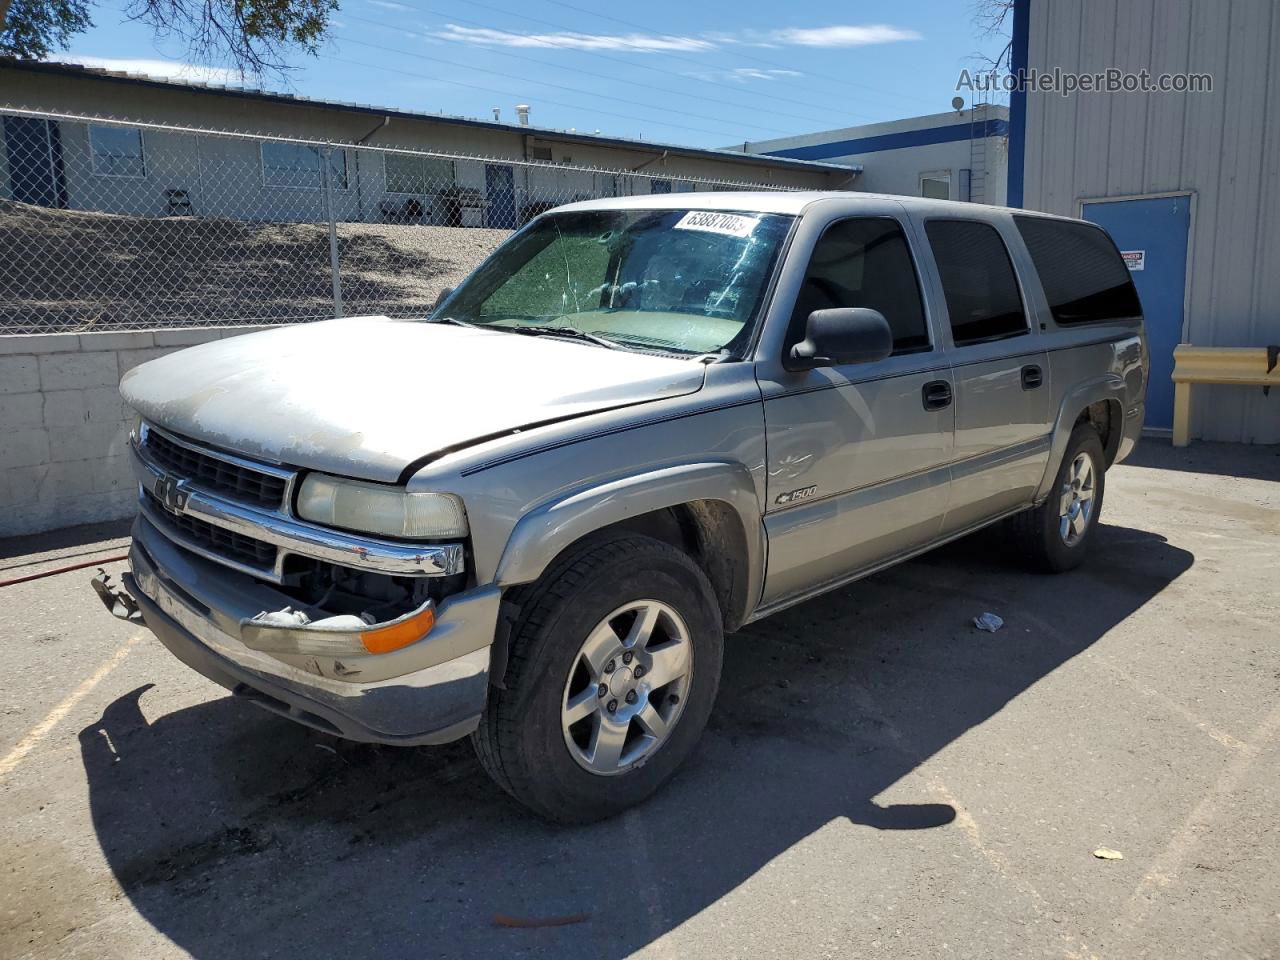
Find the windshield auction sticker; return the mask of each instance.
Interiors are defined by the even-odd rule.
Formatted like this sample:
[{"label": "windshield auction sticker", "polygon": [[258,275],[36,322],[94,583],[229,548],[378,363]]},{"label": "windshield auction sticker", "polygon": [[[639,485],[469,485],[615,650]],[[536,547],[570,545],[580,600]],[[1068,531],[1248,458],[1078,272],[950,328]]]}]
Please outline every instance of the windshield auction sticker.
[{"label": "windshield auction sticker", "polygon": [[750,237],[761,218],[741,215],[707,211],[693,211],[686,214],[674,225],[674,229],[696,230],[743,238]]}]

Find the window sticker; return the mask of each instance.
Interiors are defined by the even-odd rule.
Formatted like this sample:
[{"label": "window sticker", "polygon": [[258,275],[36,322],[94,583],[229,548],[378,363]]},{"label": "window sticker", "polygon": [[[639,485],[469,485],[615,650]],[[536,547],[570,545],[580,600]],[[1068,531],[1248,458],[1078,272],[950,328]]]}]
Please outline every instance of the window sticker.
[{"label": "window sticker", "polygon": [[760,216],[748,216],[708,211],[692,211],[684,215],[675,225],[673,229],[696,230],[743,238],[749,238],[760,221]]}]

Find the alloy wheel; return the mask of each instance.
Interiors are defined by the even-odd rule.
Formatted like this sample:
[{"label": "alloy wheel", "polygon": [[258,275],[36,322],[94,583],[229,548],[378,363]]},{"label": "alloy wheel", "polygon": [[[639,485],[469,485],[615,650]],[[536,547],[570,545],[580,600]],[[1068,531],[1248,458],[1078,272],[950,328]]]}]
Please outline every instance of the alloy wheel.
[{"label": "alloy wheel", "polygon": [[1096,473],[1092,456],[1083,450],[1073,460],[1060,494],[1059,531],[1064,543],[1070,547],[1075,546],[1086,535],[1094,507]]},{"label": "alloy wheel", "polygon": [[566,745],[579,765],[594,774],[606,776],[622,773],[648,758],[669,738],[685,705],[692,674],[693,652],[687,625],[675,609],[659,600],[645,599],[622,605],[603,619],[588,634],[569,671],[562,698],[562,728]]}]

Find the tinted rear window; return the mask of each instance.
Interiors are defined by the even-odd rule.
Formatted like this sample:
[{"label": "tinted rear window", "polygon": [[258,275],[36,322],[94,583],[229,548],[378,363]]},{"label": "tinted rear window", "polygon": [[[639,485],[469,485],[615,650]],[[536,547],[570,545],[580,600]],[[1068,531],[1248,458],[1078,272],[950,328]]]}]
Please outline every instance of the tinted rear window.
[{"label": "tinted rear window", "polygon": [[1141,314],[1141,306],[1130,275],[1110,237],[1101,229],[1087,224],[1066,222],[1033,217],[1015,216],[1015,221],[1035,265],[1055,321],[1065,325],[1095,322],[1134,317]]},{"label": "tinted rear window", "polygon": [[1015,274],[1004,243],[997,230],[983,222],[954,220],[933,220],[926,223],[926,231],[942,283],[954,341],[957,346],[994,340],[1026,333],[1028,326]]}]

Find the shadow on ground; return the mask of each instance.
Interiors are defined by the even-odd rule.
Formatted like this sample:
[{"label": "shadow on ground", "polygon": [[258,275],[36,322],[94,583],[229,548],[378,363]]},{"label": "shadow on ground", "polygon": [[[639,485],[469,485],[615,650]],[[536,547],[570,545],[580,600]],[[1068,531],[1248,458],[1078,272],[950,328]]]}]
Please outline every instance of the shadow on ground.
[{"label": "shadow on ground", "polygon": [[[348,957],[507,955],[626,957],[725,896],[790,847],[839,817],[880,830],[926,830],[950,823],[956,811],[926,793],[895,806],[879,806],[874,798],[1127,618],[1191,566],[1194,557],[1150,533],[1103,525],[1091,563],[1065,577],[1046,577],[1017,570],[997,532],[979,535],[753,626],[729,641],[718,704],[705,740],[681,775],[648,804],[614,821],[574,830],[550,827],[529,817],[487,780],[465,742],[438,749],[400,749],[348,744],[288,723],[228,697],[146,721],[146,686],[116,701],[80,735],[94,824],[109,864],[134,906],[156,929],[196,957],[341,955]],[[500,914],[530,919],[587,914],[585,922],[551,929],[504,930],[493,921]],[[1009,626],[995,635],[974,631],[968,620],[985,609],[1001,613]],[[1090,603],[1063,610],[1062,596],[1089,596]]]},{"label": "shadow on ground", "polygon": [[1125,468],[1147,468],[1280,482],[1280,444],[1237,444],[1197,441],[1184,448],[1175,448],[1167,438],[1144,437],[1124,463]]}]

